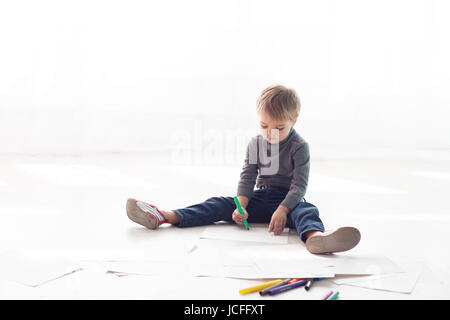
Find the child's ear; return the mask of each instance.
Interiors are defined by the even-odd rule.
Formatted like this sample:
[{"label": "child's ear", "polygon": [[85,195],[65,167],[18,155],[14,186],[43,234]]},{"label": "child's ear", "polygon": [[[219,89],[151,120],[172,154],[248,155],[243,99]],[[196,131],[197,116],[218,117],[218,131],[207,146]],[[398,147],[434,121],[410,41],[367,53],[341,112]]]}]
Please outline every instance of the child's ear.
[{"label": "child's ear", "polygon": [[293,120],[292,126],[294,126],[297,121],[297,118]]}]

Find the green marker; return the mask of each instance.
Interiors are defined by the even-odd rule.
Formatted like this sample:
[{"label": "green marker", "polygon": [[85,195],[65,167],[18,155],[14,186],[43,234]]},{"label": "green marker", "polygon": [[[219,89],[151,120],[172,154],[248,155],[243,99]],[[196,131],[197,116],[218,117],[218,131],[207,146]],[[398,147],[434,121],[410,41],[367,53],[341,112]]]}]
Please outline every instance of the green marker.
[{"label": "green marker", "polygon": [[[238,209],[241,214],[242,215],[244,216],[245,215],[243,211],[239,201],[237,197],[235,195],[234,200],[234,201]],[[247,230],[249,230],[249,226],[247,220],[245,220],[247,219],[243,220],[245,226]]]},{"label": "green marker", "polygon": [[329,300],[337,300],[339,293],[337,290],[332,296],[327,299]]}]

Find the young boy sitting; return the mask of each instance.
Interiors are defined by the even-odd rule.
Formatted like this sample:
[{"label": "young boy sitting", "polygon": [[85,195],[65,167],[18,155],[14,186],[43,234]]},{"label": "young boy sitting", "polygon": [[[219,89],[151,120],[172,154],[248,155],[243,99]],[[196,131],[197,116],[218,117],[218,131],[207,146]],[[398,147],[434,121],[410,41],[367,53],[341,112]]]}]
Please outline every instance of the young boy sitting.
[{"label": "young boy sitting", "polygon": [[231,196],[212,197],[201,203],[174,210],[160,210],[154,205],[131,198],[127,200],[126,209],[128,217],[133,221],[151,229],[155,229],[164,222],[180,227],[198,226],[212,224],[219,221],[227,221],[242,224],[245,218],[250,223],[269,223],[268,231],[280,235],[285,226],[295,228],[308,251],[315,254],[339,252],[349,250],[358,244],[361,236],[359,230],[353,227],[342,227],[335,230],[325,231],[316,206],[307,202],[304,197],[307,189],[310,165],[309,145],[293,128],[300,113],[300,101],[295,90],[277,84],[263,90],[257,102],[257,112],[260,120],[261,134],[252,138],[247,147],[245,159],[237,189],[237,195],[245,216],[240,214]]}]

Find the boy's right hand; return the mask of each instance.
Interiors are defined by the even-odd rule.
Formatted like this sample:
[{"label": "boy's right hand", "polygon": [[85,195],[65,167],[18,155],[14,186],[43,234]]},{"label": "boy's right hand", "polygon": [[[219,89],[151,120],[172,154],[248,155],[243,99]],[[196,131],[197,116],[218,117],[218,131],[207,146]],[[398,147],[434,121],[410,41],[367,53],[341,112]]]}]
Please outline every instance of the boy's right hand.
[{"label": "boy's right hand", "polygon": [[247,219],[248,219],[248,213],[244,207],[242,207],[243,213],[244,211],[244,216],[240,213],[238,209],[236,208],[232,214],[232,220],[236,222],[238,224],[242,225],[244,220]]}]

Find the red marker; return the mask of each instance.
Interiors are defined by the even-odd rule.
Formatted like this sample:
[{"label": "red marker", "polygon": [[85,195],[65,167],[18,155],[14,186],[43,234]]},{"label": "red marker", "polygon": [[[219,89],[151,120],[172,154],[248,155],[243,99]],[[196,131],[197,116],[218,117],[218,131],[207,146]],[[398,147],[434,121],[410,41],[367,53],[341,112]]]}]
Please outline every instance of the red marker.
[{"label": "red marker", "polygon": [[295,278],[291,280],[287,283],[289,284],[302,280],[306,280],[303,278]]}]

